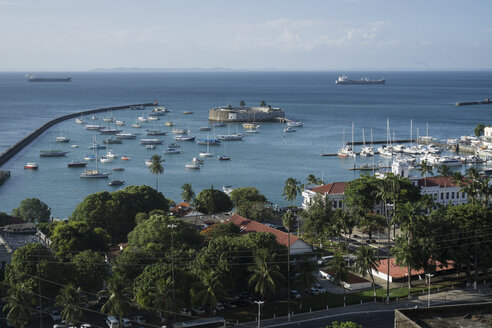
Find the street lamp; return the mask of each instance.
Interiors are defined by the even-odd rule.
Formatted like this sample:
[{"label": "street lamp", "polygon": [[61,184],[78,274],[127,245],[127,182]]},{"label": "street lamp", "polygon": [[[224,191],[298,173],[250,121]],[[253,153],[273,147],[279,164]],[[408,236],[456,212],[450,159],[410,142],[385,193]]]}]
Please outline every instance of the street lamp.
[{"label": "street lamp", "polygon": [[257,327],[259,328],[261,327],[260,325],[261,309],[261,305],[264,304],[264,301],[255,301],[256,304],[258,304],[258,323]]},{"label": "street lamp", "polygon": [[173,315],[174,317],[175,299],[175,287],[174,268],[174,241],[173,243],[174,237],[174,228],[178,227],[177,226],[176,224],[171,224],[166,226],[169,228],[171,228],[171,250],[172,270],[172,286],[173,308]]},{"label": "street lamp", "polygon": [[427,273],[426,276],[428,279],[428,309],[430,306],[430,301],[431,285],[431,277],[435,276],[429,273]]}]

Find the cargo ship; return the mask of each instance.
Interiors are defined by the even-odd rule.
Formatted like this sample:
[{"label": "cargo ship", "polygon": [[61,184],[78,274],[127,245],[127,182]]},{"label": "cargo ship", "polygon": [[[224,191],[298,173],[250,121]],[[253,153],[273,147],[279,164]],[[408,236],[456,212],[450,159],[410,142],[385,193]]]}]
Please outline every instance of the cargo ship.
[{"label": "cargo ship", "polygon": [[334,82],[337,84],[385,84],[385,79],[383,78],[376,80],[371,80],[367,78],[362,78],[359,80],[352,80],[348,79],[348,77],[344,75],[340,75],[336,81]]},{"label": "cargo ship", "polygon": [[27,74],[29,75],[26,75],[28,83],[29,82],[71,82],[73,78],[69,77],[37,77],[31,74]]}]

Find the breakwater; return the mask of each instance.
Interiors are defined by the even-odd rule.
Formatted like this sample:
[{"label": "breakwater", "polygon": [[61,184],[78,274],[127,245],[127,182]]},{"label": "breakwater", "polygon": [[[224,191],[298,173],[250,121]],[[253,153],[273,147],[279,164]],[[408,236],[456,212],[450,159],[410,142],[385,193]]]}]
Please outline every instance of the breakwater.
[{"label": "breakwater", "polygon": [[155,106],[157,103],[145,103],[139,104],[126,105],[110,107],[87,110],[70,114],[64,115],[49,121],[38,128],[20,140],[0,155],[0,166],[4,164],[30,143],[34,140],[45,131],[56,124],[66,120],[86,115],[103,112],[121,110],[128,109],[132,107],[144,107]]}]

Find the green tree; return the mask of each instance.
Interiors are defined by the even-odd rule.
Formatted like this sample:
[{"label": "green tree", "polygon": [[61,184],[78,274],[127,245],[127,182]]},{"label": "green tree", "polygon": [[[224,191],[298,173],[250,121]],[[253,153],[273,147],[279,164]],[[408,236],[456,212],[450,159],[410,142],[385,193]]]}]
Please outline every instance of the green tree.
[{"label": "green tree", "polygon": [[291,202],[291,205],[294,206],[294,201],[296,200],[297,196],[301,191],[300,182],[293,178],[288,178],[285,183],[284,190],[282,195],[286,200]]},{"label": "green tree", "polygon": [[83,291],[97,291],[101,290],[104,282],[109,276],[109,267],[105,260],[105,257],[100,253],[88,249],[77,254],[71,259],[72,267],[71,274],[69,278],[75,285],[80,287]]},{"label": "green tree", "polygon": [[482,136],[484,133],[485,125],[483,124],[479,124],[475,127],[474,132],[475,136],[478,137]]},{"label": "green tree", "polygon": [[199,291],[194,295],[194,301],[204,306],[209,305],[209,313],[212,317],[215,309],[219,300],[225,297],[227,294],[220,280],[221,280],[219,276],[216,272],[210,270],[202,273],[201,278],[201,287]]},{"label": "green tree", "polygon": [[361,274],[362,276],[369,275],[371,279],[373,288],[373,294],[376,298],[376,286],[374,280],[373,273],[372,275],[372,270],[376,270],[378,266],[378,262],[375,256],[372,248],[365,246],[360,246],[356,251],[355,269],[357,273]]},{"label": "green tree", "polygon": [[236,237],[240,236],[240,227],[231,222],[220,224],[215,224],[210,227],[206,229],[201,231],[200,233],[204,238],[205,242],[207,243],[216,238],[224,236]]},{"label": "green tree", "polygon": [[192,188],[192,185],[188,183],[185,183],[181,188],[182,190],[181,197],[187,202],[191,204],[194,201],[196,196]]},{"label": "green tree", "polygon": [[140,249],[135,247],[129,246],[123,250],[112,263],[113,276],[116,276],[123,280],[128,281],[133,281],[144,271],[145,267],[156,262],[153,260],[154,254]]},{"label": "green tree", "polygon": [[348,270],[347,265],[343,257],[340,253],[335,253],[334,257],[331,262],[329,266],[329,270],[334,272],[333,273],[333,278],[334,282],[342,285],[343,289],[344,296],[345,298],[345,287],[344,283],[348,278],[349,271]]},{"label": "green tree", "polygon": [[290,245],[291,247],[290,234],[291,230],[294,229],[297,222],[297,218],[296,217],[292,211],[288,210],[282,217],[282,222],[284,227],[287,229],[288,233],[288,241],[287,264],[287,270],[288,292],[288,313],[290,314],[291,312],[290,307],[291,303],[290,299],[291,293],[290,294],[291,288],[291,277],[290,270],[291,272],[290,257]]},{"label": "green tree", "polygon": [[320,179],[316,177],[312,174],[309,174],[308,178],[307,176],[307,182],[312,185],[322,185],[323,183],[324,182]]},{"label": "green tree", "polygon": [[235,188],[232,192],[230,198],[232,202],[233,202],[235,206],[238,204],[245,202],[258,202],[262,203],[262,204],[266,202],[266,197],[259,192],[259,190],[253,187],[241,187],[239,188]]},{"label": "green tree", "polygon": [[162,164],[165,160],[161,158],[161,156],[154,154],[151,158],[151,164],[149,168],[150,173],[151,173],[156,175],[156,191],[158,191],[158,176],[164,172],[164,168],[162,165]]},{"label": "green tree", "polygon": [[361,232],[367,233],[370,240],[372,240],[373,234],[373,233],[378,232],[382,232],[386,226],[386,218],[380,215],[379,215],[368,213],[358,220],[357,226],[363,231]]},{"label": "green tree", "polygon": [[301,264],[299,268],[299,275],[298,280],[299,288],[302,292],[303,291],[310,288],[313,284],[317,282],[317,280],[313,274],[314,271],[316,271],[316,268],[312,261],[311,262],[308,258],[304,258],[304,260]]},{"label": "green tree", "polygon": [[248,269],[252,274],[249,280],[249,285],[254,288],[254,292],[259,295],[264,299],[267,295],[275,293],[277,286],[277,282],[281,281],[284,277],[280,272],[279,266],[275,262],[276,253],[270,254],[269,249],[260,249],[255,253],[254,260],[254,265],[249,267]]},{"label": "green tree", "polygon": [[260,104],[260,107],[266,107],[267,105],[265,101],[263,99]]},{"label": "green tree", "polygon": [[127,242],[127,235],[136,225],[135,218],[137,213],[144,212],[148,213],[156,209],[161,210],[167,213],[169,209],[169,201],[160,193],[148,186],[127,186],[126,188],[110,193],[105,191],[89,195],[82,202],[78,204],[71,216],[69,220],[80,221],[85,221],[92,228],[101,227],[111,236],[112,243]]},{"label": "green tree", "polygon": [[31,292],[27,286],[23,284],[16,285],[12,285],[8,290],[7,296],[1,299],[5,303],[3,311],[7,313],[7,318],[15,327],[19,327],[24,328],[28,323],[30,319],[31,315],[31,309],[35,306],[36,302],[35,294]]},{"label": "green tree", "polygon": [[424,178],[424,185],[426,189],[427,178],[427,174],[433,175],[432,165],[431,167],[427,162],[428,161],[423,160],[422,162],[421,160],[420,167],[417,169],[421,172],[421,176],[425,177]]},{"label": "green tree", "polygon": [[240,107],[244,107],[246,104],[242,99],[240,102]]},{"label": "green tree", "polygon": [[98,297],[103,296],[107,297],[107,301],[102,305],[101,312],[106,314],[114,316],[119,318],[119,326],[123,328],[121,319],[131,310],[131,306],[130,300],[132,299],[131,294],[131,289],[125,281],[113,277],[107,284],[107,288],[102,290],[98,292]]},{"label": "green tree", "polygon": [[60,294],[56,296],[56,301],[55,306],[63,309],[60,312],[62,319],[67,322],[78,323],[82,317],[83,313],[82,306],[85,299],[80,289],[81,288],[76,288],[71,284],[64,286],[60,291]]},{"label": "green tree", "polygon": [[196,199],[197,206],[199,211],[206,214],[210,214],[230,211],[233,207],[233,204],[229,197],[223,191],[213,189],[213,185],[210,189],[205,189],[200,192]]},{"label": "green tree", "polygon": [[330,324],[331,325],[326,326],[326,328],[363,328],[363,326],[351,321],[349,321],[341,322],[335,321]]},{"label": "green tree", "polygon": [[438,174],[439,174],[444,177],[449,177],[451,175],[451,171],[449,167],[449,166],[442,164],[437,169]]},{"label": "green tree", "polygon": [[27,198],[21,202],[19,207],[13,209],[13,216],[24,219],[25,221],[34,223],[41,222],[48,222],[50,219],[51,212],[49,207],[44,203],[36,198]]},{"label": "green tree", "polygon": [[110,237],[104,229],[98,227],[94,228],[90,227],[88,223],[80,221],[71,221],[67,222],[61,221],[56,225],[50,238],[52,242],[52,247],[60,257],[69,259],[72,255],[72,252],[77,252],[89,249],[98,252],[104,252],[108,250],[108,246],[110,241]]},{"label": "green tree", "polygon": [[334,215],[335,220],[340,227],[343,232],[345,240],[344,244],[347,248],[348,246],[348,242],[347,235],[349,235],[349,239],[357,222],[354,216],[353,216],[348,212],[340,209],[336,209],[338,210],[335,210]]},{"label": "green tree", "polygon": [[311,202],[307,210],[301,212],[301,216],[303,219],[303,227],[304,231],[317,238],[320,242],[326,233],[330,236],[335,236],[338,232],[331,201],[325,196],[316,195]]},{"label": "green tree", "polygon": [[172,281],[172,277],[168,276],[166,279],[162,278],[157,280],[156,284],[152,289],[149,295],[152,301],[152,305],[155,309],[159,311],[161,319],[167,318],[169,314],[171,314],[173,309],[172,288],[173,283]]}]

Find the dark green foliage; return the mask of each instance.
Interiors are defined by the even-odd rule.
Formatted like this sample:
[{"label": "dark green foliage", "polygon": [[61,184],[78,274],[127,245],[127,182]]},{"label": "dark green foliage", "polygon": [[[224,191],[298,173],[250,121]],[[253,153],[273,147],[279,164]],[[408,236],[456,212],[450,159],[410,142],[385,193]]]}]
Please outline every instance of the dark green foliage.
[{"label": "dark green foliage", "polygon": [[127,247],[124,251],[120,253],[114,262],[112,269],[114,276],[117,276],[123,280],[132,282],[138,276],[142,273],[146,265],[149,265],[155,262],[153,258],[153,254],[137,249],[131,247]]},{"label": "dark green foliage", "polygon": [[99,252],[104,252],[108,250],[108,246],[110,241],[110,237],[104,229],[98,227],[94,228],[90,227],[86,222],[81,222],[73,221],[67,222],[61,221],[56,224],[50,237],[53,243],[52,247],[59,256],[63,258],[69,258],[72,256],[72,252],[77,252],[87,250],[91,250]]},{"label": "dark green foliage", "polygon": [[0,212],[0,227],[2,227],[10,224],[11,222],[10,216],[6,213],[4,212]]},{"label": "dark green foliage", "polygon": [[236,205],[237,205],[243,202],[256,202],[265,203],[266,201],[266,197],[259,192],[259,190],[253,187],[240,187],[242,188],[237,188],[232,191],[230,199]]},{"label": "dark green foliage", "polygon": [[379,179],[373,176],[361,176],[363,177],[354,180],[349,183],[345,189],[344,193],[346,206],[351,209],[351,212],[355,214],[363,215],[374,210],[374,207],[378,204],[379,200],[375,195],[375,191],[377,187]]},{"label": "dark green foliage", "polygon": [[483,124],[479,124],[475,127],[474,132],[475,136],[479,137],[483,135],[484,133],[485,125]]},{"label": "dark green foliage", "polygon": [[230,222],[229,223],[219,224],[215,224],[199,233],[204,237],[205,242],[208,242],[216,238],[225,236],[234,237],[238,237],[240,234],[240,228],[236,225]]},{"label": "dark green foliage", "polygon": [[303,219],[303,230],[313,236],[321,239],[326,233],[330,236],[337,234],[339,230],[337,225],[337,221],[334,215],[334,211],[332,209],[332,202],[326,197],[316,195],[312,201],[308,209],[302,212],[301,216]]},{"label": "dark green foliage", "polygon": [[103,254],[95,252],[91,250],[86,250],[74,256],[71,261],[71,273],[68,278],[73,282],[74,286],[80,287],[83,291],[96,292],[102,289],[103,283],[109,276],[109,266],[106,262]]},{"label": "dark green foliage", "polygon": [[13,215],[17,217],[21,218],[28,222],[47,222],[50,220],[50,216],[51,212],[48,206],[37,198],[27,198],[21,202],[19,207],[13,209]]},{"label": "dark green foliage", "polygon": [[199,211],[206,214],[220,213],[229,211],[233,208],[233,204],[229,197],[223,192],[219,190],[216,190],[212,188],[202,190],[199,194],[196,199],[196,204]]},{"label": "dark green foliage", "polygon": [[111,237],[113,243],[122,242],[126,242],[127,235],[135,226],[135,217],[137,213],[144,212],[150,212],[156,209],[160,209],[166,212],[169,210],[169,201],[160,193],[148,186],[129,186],[121,190],[111,193],[105,191],[89,195],[77,206],[71,217],[71,220],[87,222],[91,228],[100,227],[106,230]]},{"label": "dark green foliage", "polygon": [[363,328],[363,326],[351,321],[349,321],[341,322],[335,321],[330,324],[331,325],[326,326],[326,328]]},{"label": "dark green foliage", "polygon": [[[28,290],[38,292],[38,268],[40,277],[43,279],[60,283],[63,283],[65,266],[59,262],[48,248],[36,243],[29,243],[14,252],[11,262],[6,268],[5,275],[5,283],[10,287],[22,283]],[[42,294],[48,297],[55,297],[59,289],[58,285],[46,282],[41,282],[41,290]]]},{"label": "dark green foliage", "polygon": [[265,208],[266,199],[256,188],[252,187],[243,187],[234,189],[231,194],[231,200],[234,204],[236,213],[246,218],[257,221],[262,222],[267,219],[273,216],[270,208]]}]

